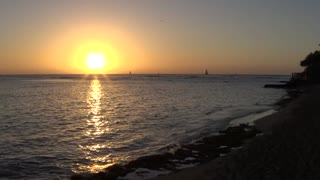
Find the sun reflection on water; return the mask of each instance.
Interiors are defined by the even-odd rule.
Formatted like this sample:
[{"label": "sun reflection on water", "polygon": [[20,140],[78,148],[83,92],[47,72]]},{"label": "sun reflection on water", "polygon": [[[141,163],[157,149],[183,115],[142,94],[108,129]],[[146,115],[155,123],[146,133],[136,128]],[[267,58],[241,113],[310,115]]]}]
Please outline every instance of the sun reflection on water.
[{"label": "sun reflection on water", "polygon": [[94,127],[90,129],[85,133],[93,139],[97,136],[102,135],[106,130],[104,127],[106,122],[102,120],[104,119],[103,115],[101,113],[101,100],[103,95],[101,90],[102,88],[99,80],[93,80],[91,83],[90,90],[88,94],[87,102],[90,109],[88,116],[89,117],[87,121],[88,127]]},{"label": "sun reflection on water", "polygon": [[[105,134],[109,131],[108,122],[104,116],[101,112],[101,103],[103,96],[102,86],[99,80],[95,79],[96,80],[92,80],[88,94],[87,98],[87,102],[89,109],[87,123],[88,129],[85,133],[85,136],[89,137],[92,141],[96,138],[100,137]],[[114,164],[110,157],[111,154],[99,154],[100,151],[106,148],[108,148],[106,144],[99,144],[87,142],[88,145],[79,145],[79,146],[85,154],[85,158],[91,162],[85,165],[80,165],[79,169],[82,171],[97,172],[102,170]]]}]

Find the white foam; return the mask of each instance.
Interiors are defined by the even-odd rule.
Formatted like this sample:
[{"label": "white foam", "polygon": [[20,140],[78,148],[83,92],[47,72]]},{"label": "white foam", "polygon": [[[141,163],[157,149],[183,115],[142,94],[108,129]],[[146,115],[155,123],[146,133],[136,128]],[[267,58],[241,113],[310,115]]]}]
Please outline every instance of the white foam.
[{"label": "white foam", "polygon": [[254,121],[258,120],[259,119],[272,114],[276,112],[274,109],[269,109],[271,110],[264,111],[260,113],[254,113],[247,116],[242,117],[231,121],[230,124],[230,126],[237,126],[241,124],[245,124],[254,125]]}]

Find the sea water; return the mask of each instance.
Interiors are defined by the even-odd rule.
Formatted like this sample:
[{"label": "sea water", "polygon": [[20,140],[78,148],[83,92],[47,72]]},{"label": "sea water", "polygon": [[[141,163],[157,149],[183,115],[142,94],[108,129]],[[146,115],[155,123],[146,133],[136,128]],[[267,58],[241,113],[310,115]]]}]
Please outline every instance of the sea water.
[{"label": "sea water", "polygon": [[98,172],[111,165],[125,163],[143,156],[169,151],[172,145],[191,143],[196,140],[213,134],[229,125],[232,120],[260,112],[267,112],[274,108],[274,103],[285,95],[285,91],[280,89],[269,89],[263,88],[264,84],[288,80],[289,76],[235,75],[115,75],[100,76],[70,75],[30,75],[28,76],[0,76],[0,178],[13,179],[64,179],[75,173]]}]

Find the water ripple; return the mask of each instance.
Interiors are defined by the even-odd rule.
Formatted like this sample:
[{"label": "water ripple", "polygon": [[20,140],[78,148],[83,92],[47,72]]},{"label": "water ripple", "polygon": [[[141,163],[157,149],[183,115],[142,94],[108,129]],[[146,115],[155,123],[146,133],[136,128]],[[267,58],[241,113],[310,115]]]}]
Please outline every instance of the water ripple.
[{"label": "water ripple", "polygon": [[0,96],[0,178],[41,179],[55,178],[62,179],[69,176],[75,172],[96,172],[116,163],[124,163],[142,156],[149,155],[166,150],[170,151],[172,143],[177,147],[181,143],[187,143],[216,131],[227,124],[234,117],[266,109],[286,92],[285,91],[261,88],[264,83],[279,80],[284,77],[275,76],[260,78],[253,76],[240,76],[236,78],[228,76],[199,76],[195,77],[171,75],[173,76],[112,76],[100,79],[68,78],[61,79],[57,78],[18,78],[1,81]]}]

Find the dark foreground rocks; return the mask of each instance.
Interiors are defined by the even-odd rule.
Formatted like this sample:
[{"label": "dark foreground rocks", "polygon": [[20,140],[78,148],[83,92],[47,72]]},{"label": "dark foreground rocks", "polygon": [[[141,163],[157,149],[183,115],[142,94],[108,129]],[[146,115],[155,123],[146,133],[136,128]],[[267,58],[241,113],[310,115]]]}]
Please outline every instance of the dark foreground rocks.
[{"label": "dark foreground rocks", "polygon": [[189,179],[208,180],[296,180],[300,179],[307,180],[315,180],[320,179],[320,115],[319,106],[320,108],[320,87],[312,87],[303,95],[297,99],[292,101],[288,106],[279,112],[256,122],[257,127],[263,130],[264,136],[259,136],[249,143],[243,148],[227,156],[218,158],[201,166],[188,169],[182,171],[171,175],[155,178],[157,180]]},{"label": "dark foreground rocks", "polygon": [[128,173],[132,172],[138,168],[145,168],[153,170],[168,170],[173,172],[179,170],[177,165],[181,163],[188,164],[200,164],[208,162],[216,158],[226,154],[230,152],[234,148],[239,148],[244,142],[247,139],[254,137],[261,132],[254,127],[248,125],[242,124],[235,127],[230,127],[224,130],[219,132],[219,135],[208,137],[194,143],[184,145],[176,150],[174,153],[165,153],[142,157],[123,165],[115,165],[108,168],[103,172],[98,173],[94,174],[80,175],[74,175],[70,178],[73,180],[112,180],[125,175]]}]

